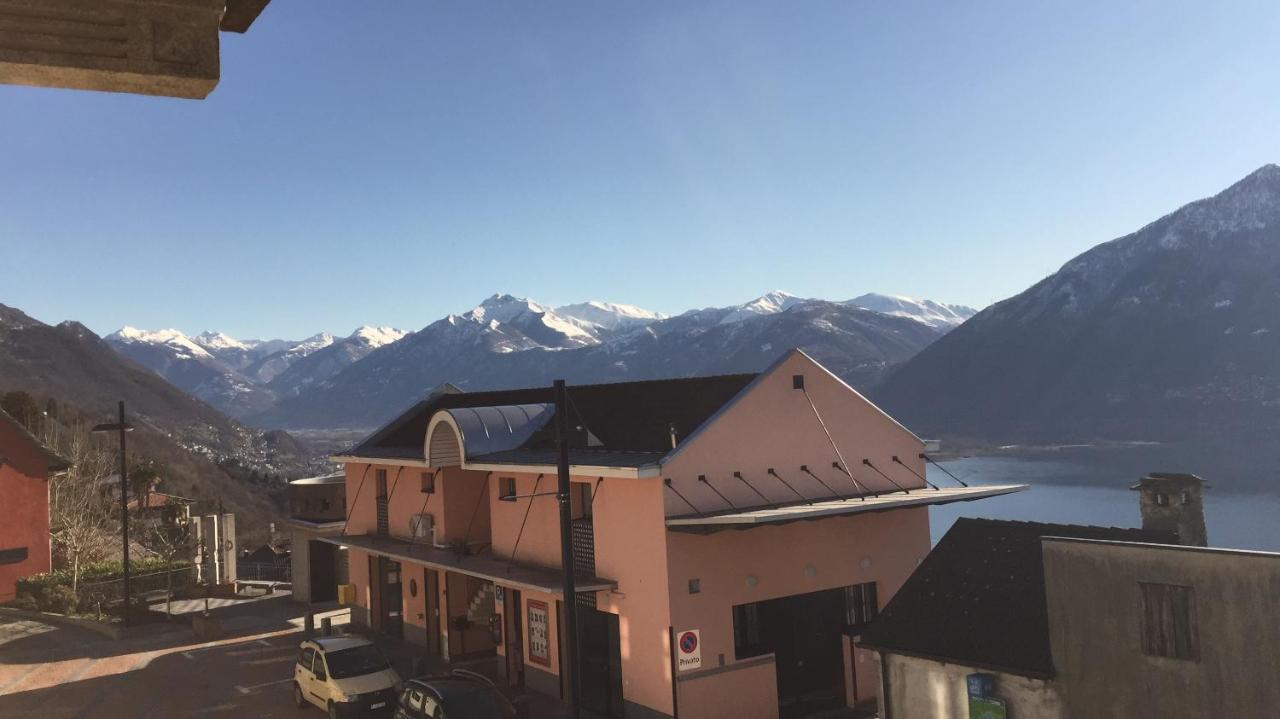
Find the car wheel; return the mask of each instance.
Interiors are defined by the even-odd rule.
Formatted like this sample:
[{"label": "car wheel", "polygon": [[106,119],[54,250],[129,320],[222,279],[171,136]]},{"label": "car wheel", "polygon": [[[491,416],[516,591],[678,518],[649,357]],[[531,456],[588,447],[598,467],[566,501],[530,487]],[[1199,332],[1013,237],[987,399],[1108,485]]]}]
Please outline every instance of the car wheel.
[{"label": "car wheel", "polygon": [[295,703],[298,708],[305,708],[308,703],[299,684],[295,682],[293,691]]},{"label": "car wheel", "polygon": [[337,707],[331,700],[328,704],[328,713],[329,719],[338,719],[339,716]]}]

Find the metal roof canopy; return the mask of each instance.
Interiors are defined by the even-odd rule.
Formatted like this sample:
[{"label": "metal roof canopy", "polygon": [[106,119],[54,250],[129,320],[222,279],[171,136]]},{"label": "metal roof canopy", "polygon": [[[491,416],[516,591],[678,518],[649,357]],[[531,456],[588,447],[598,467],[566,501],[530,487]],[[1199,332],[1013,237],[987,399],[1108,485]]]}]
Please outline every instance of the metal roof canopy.
[{"label": "metal roof canopy", "polygon": [[466,457],[476,456],[518,448],[549,421],[554,413],[554,406],[548,403],[506,405],[449,409],[443,411],[451,416],[461,431]]},{"label": "metal roof canopy", "polygon": [[[562,575],[560,569],[513,562],[490,553],[462,555],[451,549],[444,549],[404,539],[371,535],[333,535],[314,537],[315,540],[353,548],[396,560],[469,575],[510,587],[536,591],[555,596],[562,596]],[[597,577],[580,577],[576,581],[578,592],[608,591],[617,588],[617,582]]]},{"label": "metal roof canopy", "polygon": [[889,510],[919,506],[939,505],[962,501],[968,501],[1018,492],[1029,488],[1027,484],[1009,484],[936,489],[912,489],[910,493],[894,492],[860,498],[856,496],[848,499],[819,501],[757,508],[704,516],[688,515],[668,518],[665,525],[674,531],[705,532],[726,529],[743,529],[757,526]]}]

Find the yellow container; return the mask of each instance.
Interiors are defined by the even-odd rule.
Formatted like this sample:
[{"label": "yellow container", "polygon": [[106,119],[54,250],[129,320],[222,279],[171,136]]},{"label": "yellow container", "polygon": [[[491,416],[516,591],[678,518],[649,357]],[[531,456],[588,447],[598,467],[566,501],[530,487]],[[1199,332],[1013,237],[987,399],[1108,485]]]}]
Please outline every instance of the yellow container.
[{"label": "yellow container", "polygon": [[344,605],[351,605],[355,604],[356,598],[356,588],[354,584],[342,584],[337,587],[337,596],[339,604]]}]

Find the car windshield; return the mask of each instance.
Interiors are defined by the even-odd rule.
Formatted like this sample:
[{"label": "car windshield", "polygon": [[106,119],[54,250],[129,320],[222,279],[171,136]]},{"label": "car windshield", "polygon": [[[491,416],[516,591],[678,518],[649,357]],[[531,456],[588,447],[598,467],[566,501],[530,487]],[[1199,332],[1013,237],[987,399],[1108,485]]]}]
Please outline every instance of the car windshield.
[{"label": "car windshield", "polygon": [[336,679],[340,679],[369,674],[385,670],[389,668],[387,661],[373,645],[365,645],[342,650],[326,652],[325,657],[330,676]]},{"label": "car windshield", "polygon": [[445,711],[445,716],[451,718],[458,717],[465,718],[474,717],[478,719],[508,719],[516,716],[516,712],[510,703],[494,689],[478,685],[451,687],[442,693],[442,701]]}]

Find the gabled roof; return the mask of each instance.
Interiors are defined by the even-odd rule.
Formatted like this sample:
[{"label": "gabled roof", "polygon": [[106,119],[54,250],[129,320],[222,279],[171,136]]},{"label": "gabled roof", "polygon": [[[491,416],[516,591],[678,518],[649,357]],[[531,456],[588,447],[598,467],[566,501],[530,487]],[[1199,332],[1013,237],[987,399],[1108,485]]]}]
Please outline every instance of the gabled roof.
[{"label": "gabled roof", "polygon": [[[63,458],[33,435],[25,426],[2,409],[0,409],[0,421],[9,424],[45,458],[48,472],[57,472],[67,469],[72,465],[69,461]],[[1,456],[0,461],[8,461]]]},{"label": "gabled roof", "polygon": [[[571,451],[588,458],[597,453],[642,453],[660,457],[671,450],[671,429],[683,441],[749,384],[756,374],[731,375],[568,386]],[[425,434],[432,415],[438,410],[449,409],[545,404],[554,402],[553,387],[477,392],[438,392],[432,394],[343,454],[347,456],[375,459],[422,459]],[[526,452],[525,458],[543,457],[554,448],[555,421],[553,417],[512,452]],[[516,461],[516,455],[492,458],[497,463]]]},{"label": "gabled roof", "polygon": [[1057,537],[1176,544],[1178,540],[1173,532],[964,518],[959,518],[864,633],[859,645],[886,653],[904,654],[1046,679],[1054,674],[1050,643],[1040,538]]}]

